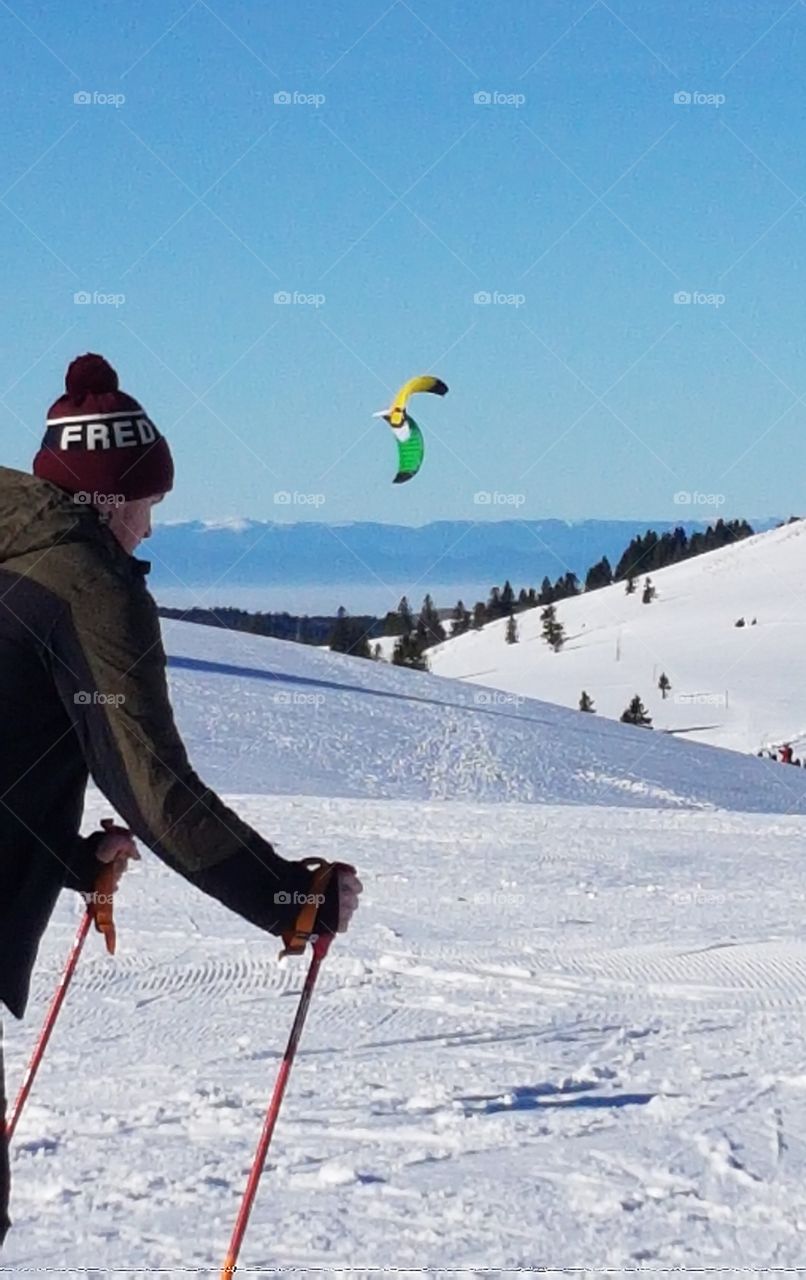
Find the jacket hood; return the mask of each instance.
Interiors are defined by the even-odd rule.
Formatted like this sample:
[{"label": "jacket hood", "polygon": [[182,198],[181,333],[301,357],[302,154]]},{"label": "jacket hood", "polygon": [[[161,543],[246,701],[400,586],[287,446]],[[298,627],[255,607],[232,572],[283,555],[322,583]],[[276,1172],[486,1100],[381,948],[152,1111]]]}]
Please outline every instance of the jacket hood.
[{"label": "jacket hood", "polygon": [[35,552],[45,552],[55,545],[74,542],[94,542],[105,547],[117,557],[130,558],[102,522],[95,508],[76,502],[72,495],[52,484],[27,473],[0,466],[0,566],[9,568],[16,558]]}]

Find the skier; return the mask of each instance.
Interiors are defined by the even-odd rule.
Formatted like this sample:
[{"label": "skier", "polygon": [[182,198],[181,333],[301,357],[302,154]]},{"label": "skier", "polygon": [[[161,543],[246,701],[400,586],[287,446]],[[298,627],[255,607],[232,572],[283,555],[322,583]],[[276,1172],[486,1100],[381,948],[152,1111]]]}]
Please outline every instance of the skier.
[{"label": "skier", "polygon": [[793,759],[793,747],[788,743],[784,743],[780,749],[780,757],[779,755],[780,762],[787,764],[791,764]]},{"label": "skier", "polygon": [[[353,867],[335,863],[325,891],[310,905],[314,871],[309,862],[279,858],[271,844],[229,809],[194,773],[172,716],[157,609],[144,581],[150,565],[132,554],[151,531],[151,509],[173,487],[173,464],[168,445],[137,400],[119,390],[117,373],[100,355],[88,354],[74,359],[67,372],[64,395],[49,410],[44,438],[30,475],[0,466],[0,704],[4,710],[0,746],[0,1000],[17,1018],[23,1015],[39,943],[62,887],[91,894],[102,863],[112,863],[117,881],[136,851],[135,836],[185,879],[258,927],[276,935],[346,930],[362,887]],[[78,835],[89,774],[127,826],[111,824],[85,838]],[[0,1030],[0,1246],[6,1233],[9,1180]]]}]

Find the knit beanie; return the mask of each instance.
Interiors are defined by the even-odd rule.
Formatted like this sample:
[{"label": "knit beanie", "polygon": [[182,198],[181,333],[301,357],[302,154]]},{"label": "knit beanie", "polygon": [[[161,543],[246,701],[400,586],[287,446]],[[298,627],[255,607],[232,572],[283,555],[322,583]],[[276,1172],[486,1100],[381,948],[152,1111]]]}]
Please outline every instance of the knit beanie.
[{"label": "knit beanie", "polygon": [[86,503],[131,500],[167,493],[173,486],[174,470],[169,446],[136,399],[119,390],[118,374],[102,356],[89,353],[74,359],[66,373],[65,392],[48,410],[44,439],[32,466],[35,475],[81,497]]}]

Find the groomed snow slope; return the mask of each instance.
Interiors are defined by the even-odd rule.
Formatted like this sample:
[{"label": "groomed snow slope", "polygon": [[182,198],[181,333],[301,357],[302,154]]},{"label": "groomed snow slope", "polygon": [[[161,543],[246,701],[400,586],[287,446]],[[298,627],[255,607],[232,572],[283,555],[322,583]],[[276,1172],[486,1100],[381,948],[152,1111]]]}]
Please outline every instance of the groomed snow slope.
[{"label": "groomed snow slope", "polygon": [[[542,641],[539,608],[518,616],[520,644],[506,645],[504,620],[428,651],[431,670],[437,674],[495,687],[512,695],[541,698],[576,708],[583,688],[592,696],[598,713],[616,719],[636,692],[650,711],[656,728],[669,729],[697,740],[745,752],[788,740],[806,749],[806,522],[797,522],[652,574],[658,595],[651,605],[642,604],[640,579],[636,593],[627,597],[623,583],[557,604],[557,613],[569,639],[558,655]],[[656,686],[663,671],[673,687],[665,702]],[[733,625],[742,616],[748,622],[744,629]]]},{"label": "groomed snow slope", "polygon": [[[289,856],[354,857],[367,887],[354,928],[327,959],[242,1257],[244,1273],[255,1277],[404,1275],[514,1274],[516,1268],[586,1268],[589,1272],[801,1265],[806,1217],[806,1087],[801,1030],[806,1009],[804,836],[806,775],[540,704],[477,705],[472,687],[265,640],[174,624],[165,629],[180,722],[200,771]],[[92,936],[13,1149],[15,1227],[0,1263],[5,1275],[216,1277],[305,969],[303,962],[277,963],[277,944],[230,915],[148,857],[128,877],[118,905],[119,955],[110,961]],[[43,946],[29,1018],[7,1027],[8,1075],[12,1093],[77,922],[78,903],[65,895]],[[86,818],[89,830],[109,808],[95,793]]]}]

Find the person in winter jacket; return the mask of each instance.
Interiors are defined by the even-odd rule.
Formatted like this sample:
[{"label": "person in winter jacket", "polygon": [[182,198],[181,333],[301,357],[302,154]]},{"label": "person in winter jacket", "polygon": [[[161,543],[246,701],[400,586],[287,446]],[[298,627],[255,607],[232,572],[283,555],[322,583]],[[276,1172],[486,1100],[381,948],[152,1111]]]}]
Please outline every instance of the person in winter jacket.
[{"label": "person in winter jacket", "polygon": [[[103,862],[113,862],[117,876],[135,853],[134,835],[190,883],[268,933],[288,936],[301,926],[301,905],[310,896],[314,873],[310,863],[284,861],[268,841],[237,816],[194,772],[175,724],[166,681],[166,663],[156,607],[144,581],[150,565],[133,554],[142,539],[150,536],[151,508],[173,487],[173,463],[168,444],[137,400],[119,390],[117,374],[101,356],[90,354],[75,359],[67,371],[65,393],[52,405],[31,475],[0,466],[0,703],[4,720],[0,740],[0,1000],[16,1018],[24,1013],[39,942],[63,887],[90,894]],[[313,923],[306,911],[307,931],[345,931],[362,889],[353,868],[336,863]],[[89,775],[125,823],[82,838],[79,831]],[[3,1136],[5,1111],[0,1037],[0,1245],[8,1226],[8,1151]]]}]

